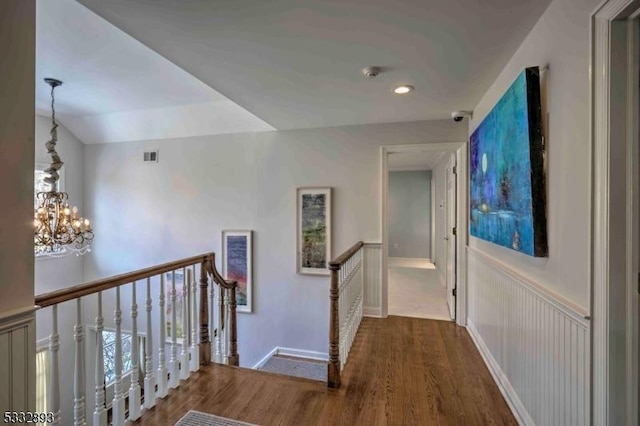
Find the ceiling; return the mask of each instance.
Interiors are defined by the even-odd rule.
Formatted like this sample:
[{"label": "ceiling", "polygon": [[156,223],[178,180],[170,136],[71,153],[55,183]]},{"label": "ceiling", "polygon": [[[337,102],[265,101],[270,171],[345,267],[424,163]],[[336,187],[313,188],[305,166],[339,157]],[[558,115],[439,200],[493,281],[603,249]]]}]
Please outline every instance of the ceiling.
[{"label": "ceiling", "polygon": [[173,125],[174,136],[224,133],[241,130],[247,131],[273,130],[273,128],[168,60],[115,27],[74,0],[37,0],[36,13],[36,112],[47,116],[51,114],[50,87],[42,81],[47,76],[64,81],[63,85],[55,90],[57,115],[64,124],[85,143],[102,142],[117,142],[142,138],[151,139],[153,127],[158,128],[157,123],[171,122],[181,118],[179,112],[186,108],[191,112],[196,111],[198,115],[224,118],[213,127],[211,119],[192,123],[184,130]]},{"label": "ceiling", "polygon": [[447,152],[429,151],[410,152],[392,153],[388,155],[388,165],[389,171],[403,171],[426,170],[432,170],[444,156]]},{"label": "ceiling", "polygon": [[[227,133],[263,131],[448,118],[452,110],[473,109],[551,0],[274,0],[267,2],[260,0],[37,0],[36,110],[39,114],[50,115],[50,89],[41,79],[54,76],[66,83],[56,90],[56,109],[61,122],[86,143],[116,142]],[[383,72],[373,80],[362,76],[361,68],[372,65],[383,66]],[[406,96],[393,95],[392,90],[397,84],[411,84],[417,89]]]}]

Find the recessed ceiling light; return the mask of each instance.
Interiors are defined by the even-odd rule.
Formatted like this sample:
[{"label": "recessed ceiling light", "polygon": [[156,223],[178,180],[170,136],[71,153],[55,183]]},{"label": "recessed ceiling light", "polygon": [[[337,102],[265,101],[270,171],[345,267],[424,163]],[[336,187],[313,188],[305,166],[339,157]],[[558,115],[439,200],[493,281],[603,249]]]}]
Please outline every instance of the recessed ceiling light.
[{"label": "recessed ceiling light", "polygon": [[394,89],[394,93],[399,94],[405,94],[410,92],[414,90],[414,87],[410,85],[403,85],[399,86]]}]

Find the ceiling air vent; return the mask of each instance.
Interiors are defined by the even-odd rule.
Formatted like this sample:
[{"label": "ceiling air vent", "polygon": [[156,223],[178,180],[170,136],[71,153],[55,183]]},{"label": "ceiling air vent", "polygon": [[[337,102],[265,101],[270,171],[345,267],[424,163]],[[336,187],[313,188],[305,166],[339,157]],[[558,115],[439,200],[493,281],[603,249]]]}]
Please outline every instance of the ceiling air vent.
[{"label": "ceiling air vent", "polygon": [[143,161],[146,162],[158,162],[158,152],[157,150],[155,151],[145,151],[143,157]]}]

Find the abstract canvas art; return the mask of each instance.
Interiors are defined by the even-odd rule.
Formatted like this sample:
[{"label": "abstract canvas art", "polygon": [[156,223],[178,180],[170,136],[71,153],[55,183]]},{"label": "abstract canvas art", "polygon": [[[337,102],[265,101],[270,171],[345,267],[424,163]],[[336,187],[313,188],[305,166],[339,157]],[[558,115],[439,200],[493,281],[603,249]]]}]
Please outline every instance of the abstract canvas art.
[{"label": "abstract canvas art", "polygon": [[545,179],[544,175],[539,71],[538,67],[524,69],[470,137],[470,234],[474,236],[532,256],[542,257],[547,255]]},{"label": "abstract canvas art", "polygon": [[237,281],[236,300],[238,312],[252,313],[252,231],[248,230],[244,231],[238,231],[226,230],[222,232],[222,272],[224,277],[228,280]]},{"label": "abstract canvas art", "polygon": [[329,275],[328,265],[331,253],[331,188],[297,188],[297,272],[301,274],[324,275]]}]

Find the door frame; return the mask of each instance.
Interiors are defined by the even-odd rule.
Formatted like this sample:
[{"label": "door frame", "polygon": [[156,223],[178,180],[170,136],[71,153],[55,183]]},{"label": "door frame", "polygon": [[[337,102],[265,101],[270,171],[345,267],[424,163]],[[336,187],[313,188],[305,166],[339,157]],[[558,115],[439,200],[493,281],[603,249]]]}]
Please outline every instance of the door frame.
[{"label": "door frame", "polygon": [[[450,263],[451,248],[448,241],[453,238],[454,244],[457,244],[457,229],[458,225],[457,210],[457,166],[456,155],[452,153],[447,155],[449,158],[445,168],[446,172],[445,195],[445,240],[447,241],[446,254],[446,261],[445,286],[447,290],[447,303],[450,314],[453,312],[452,317],[454,321],[457,317],[457,310],[455,304],[455,296],[448,291],[457,292],[457,264],[456,266],[457,256],[454,249],[452,267],[453,282],[451,288],[449,286],[451,278],[449,269]],[[449,304],[450,298],[454,299],[454,307]],[[456,233],[452,233],[452,228],[456,228]],[[453,190],[453,194],[448,193],[450,188]],[[450,181],[453,181],[453,186],[450,186]],[[453,204],[453,211],[450,209]],[[452,224],[455,220],[455,224]]]},{"label": "door frame", "polygon": [[457,274],[456,293],[456,323],[461,326],[466,326],[467,318],[466,264],[466,247],[468,239],[467,190],[467,167],[468,145],[466,140],[461,142],[451,142],[381,146],[381,218],[382,254],[381,265],[382,273],[380,289],[381,301],[381,316],[385,319],[388,315],[388,177],[389,172],[388,159],[389,154],[399,153],[431,151],[455,151],[457,167],[457,216],[456,263]]},{"label": "door frame", "polygon": [[591,301],[593,317],[592,329],[592,424],[638,424],[638,339],[638,254],[638,158],[638,57],[639,49],[638,12],[640,8],[640,0],[606,0],[591,14],[591,108],[590,112],[593,167],[591,199],[592,224],[591,255]]}]

